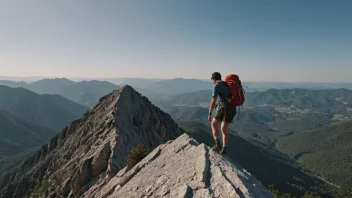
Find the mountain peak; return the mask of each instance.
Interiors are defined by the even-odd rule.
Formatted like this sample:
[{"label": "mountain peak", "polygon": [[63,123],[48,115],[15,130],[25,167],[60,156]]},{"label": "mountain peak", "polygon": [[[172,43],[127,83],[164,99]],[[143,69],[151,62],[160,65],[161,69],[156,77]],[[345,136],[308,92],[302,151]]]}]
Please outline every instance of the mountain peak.
[{"label": "mountain peak", "polygon": [[42,146],[35,155],[27,159],[23,165],[11,175],[8,176],[8,182],[0,184],[0,197],[23,197],[26,195],[33,195],[37,193],[43,193],[35,190],[40,186],[46,185],[48,188],[44,193],[54,193],[59,194],[65,197],[70,194],[75,196],[83,193],[97,182],[108,180],[126,166],[125,159],[131,149],[139,144],[143,144],[148,149],[153,149],[169,140],[176,138],[183,133],[176,123],[169,115],[153,105],[147,98],[142,96],[130,86],[127,85],[117,90],[116,90],[100,99],[99,103],[91,111],[87,112],[79,119],[74,121],[68,126],[64,128],[61,132],[51,139],[50,143]]}]

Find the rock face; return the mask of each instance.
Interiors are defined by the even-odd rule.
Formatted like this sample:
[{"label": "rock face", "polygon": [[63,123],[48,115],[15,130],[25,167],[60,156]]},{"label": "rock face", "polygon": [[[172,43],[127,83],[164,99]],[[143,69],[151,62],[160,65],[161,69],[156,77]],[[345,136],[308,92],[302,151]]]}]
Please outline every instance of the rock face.
[{"label": "rock face", "polygon": [[96,185],[85,193],[83,197],[115,198],[113,197],[179,197],[186,198],[197,197],[201,198],[222,197],[237,197],[241,198],[254,197],[274,197],[264,186],[253,178],[250,174],[240,170],[239,166],[232,163],[219,154],[214,152],[208,147],[203,144],[200,144],[185,134],[173,141],[169,141],[165,144],[161,145],[157,148],[130,170],[126,172],[126,168],[122,170],[108,182]]},{"label": "rock face", "polygon": [[27,159],[20,169],[13,173],[5,176],[6,181],[0,182],[0,198],[33,196],[34,197],[74,197],[79,196],[96,185],[108,181],[126,166],[125,159],[132,147],[142,144],[147,148],[152,150],[161,144],[174,139],[181,135],[182,131],[172,119],[169,115],[165,113],[151,103],[146,97],[142,96],[131,87],[127,85],[100,99],[99,103],[95,106],[93,110],[84,114],[81,119],[73,121],[70,125],[64,128],[61,132],[51,139],[49,144],[43,145],[41,149],[37,151],[35,155]]}]

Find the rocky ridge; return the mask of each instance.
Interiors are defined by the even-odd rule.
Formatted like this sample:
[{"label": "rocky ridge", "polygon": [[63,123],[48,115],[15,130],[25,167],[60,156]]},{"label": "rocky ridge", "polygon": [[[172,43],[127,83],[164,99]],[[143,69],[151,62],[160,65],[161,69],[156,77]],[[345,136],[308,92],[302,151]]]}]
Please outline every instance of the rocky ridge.
[{"label": "rocky ridge", "polygon": [[240,166],[230,162],[224,157],[213,151],[209,147],[199,143],[185,133],[175,140],[171,140],[166,143],[159,146],[130,170],[126,171],[127,167],[122,170],[108,182],[99,184],[95,186],[85,193],[84,197],[112,198],[117,197],[177,197],[188,198],[197,197],[201,198],[222,197],[244,198],[255,197],[269,198],[273,196],[262,184],[255,180],[253,176],[246,172],[241,170]]},{"label": "rocky ridge", "polygon": [[79,119],[74,121],[68,126],[64,128],[61,132],[51,139],[49,144],[43,145],[41,149],[37,151],[35,155],[25,160],[20,169],[11,174],[6,175],[0,183],[0,198],[16,197],[75,197],[80,195],[101,180],[108,180],[126,166],[125,158],[131,148],[141,143],[148,149],[153,149],[169,140],[174,139],[181,135],[182,131],[172,119],[169,115],[165,113],[151,103],[148,99],[137,92],[131,87],[127,85],[101,98],[93,110],[86,113]]}]

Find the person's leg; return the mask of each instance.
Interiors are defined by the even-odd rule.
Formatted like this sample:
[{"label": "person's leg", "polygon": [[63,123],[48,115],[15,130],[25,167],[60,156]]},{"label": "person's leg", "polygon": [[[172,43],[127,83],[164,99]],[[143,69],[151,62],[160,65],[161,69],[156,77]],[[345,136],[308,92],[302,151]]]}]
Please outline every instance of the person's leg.
[{"label": "person's leg", "polygon": [[211,123],[212,132],[213,136],[214,139],[218,139],[219,137],[219,132],[218,125],[220,122],[214,117]]},{"label": "person's leg", "polygon": [[223,140],[223,146],[225,147],[228,143],[228,128],[230,124],[231,123],[229,123],[225,121],[224,120],[221,124],[221,129]]},{"label": "person's leg", "polygon": [[220,153],[222,154],[226,154],[226,150],[228,143],[228,128],[230,123],[229,123],[224,120],[221,124],[221,128],[223,140],[223,145],[222,149]]},{"label": "person's leg", "polygon": [[221,124],[221,128],[223,139],[223,147],[221,153],[222,154],[226,154],[226,150],[228,143],[228,128],[236,114],[237,113],[236,108],[230,108],[226,110],[226,115],[225,113],[224,119]]},{"label": "person's leg", "polygon": [[223,149],[222,148],[219,137],[219,131],[218,127],[221,120],[223,119],[224,115],[222,112],[218,111],[217,112],[215,116],[214,116],[211,124],[212,132],[215,143],[215,144],[212,148],[214,151],[219,150]]}]

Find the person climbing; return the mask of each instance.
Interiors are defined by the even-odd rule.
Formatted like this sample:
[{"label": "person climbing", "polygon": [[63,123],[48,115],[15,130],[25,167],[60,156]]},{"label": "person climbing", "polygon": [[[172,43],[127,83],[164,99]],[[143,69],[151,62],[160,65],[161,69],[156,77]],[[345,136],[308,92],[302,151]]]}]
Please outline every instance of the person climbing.
[{"label": "person climbing", "polygon": [[[226,154],[226,150],[228,143],[228,128],[233,119],[236,115],[237,111],[235,106],[231,106],[229,103],[229,98],[231,98],[231,90],[227,82],[223,81],[220,72],[213,72],[211,78],[212,82],[213,80],[214,85],[212,89],[212,98],[210,103],[210,107],[208,116],[208,120],[210,123],[211,119],[212,111],[215,109],[216,112],[212,120],[211,124],[212,132],[215,144],[211,149],[215,151],[220,151],[221,154]],[[221,146],[219,138],[219,133],[218,126],[221,122],[221,130],[222,134],[223,146]],[[218,105],[216,103],[219,98]]]}]

